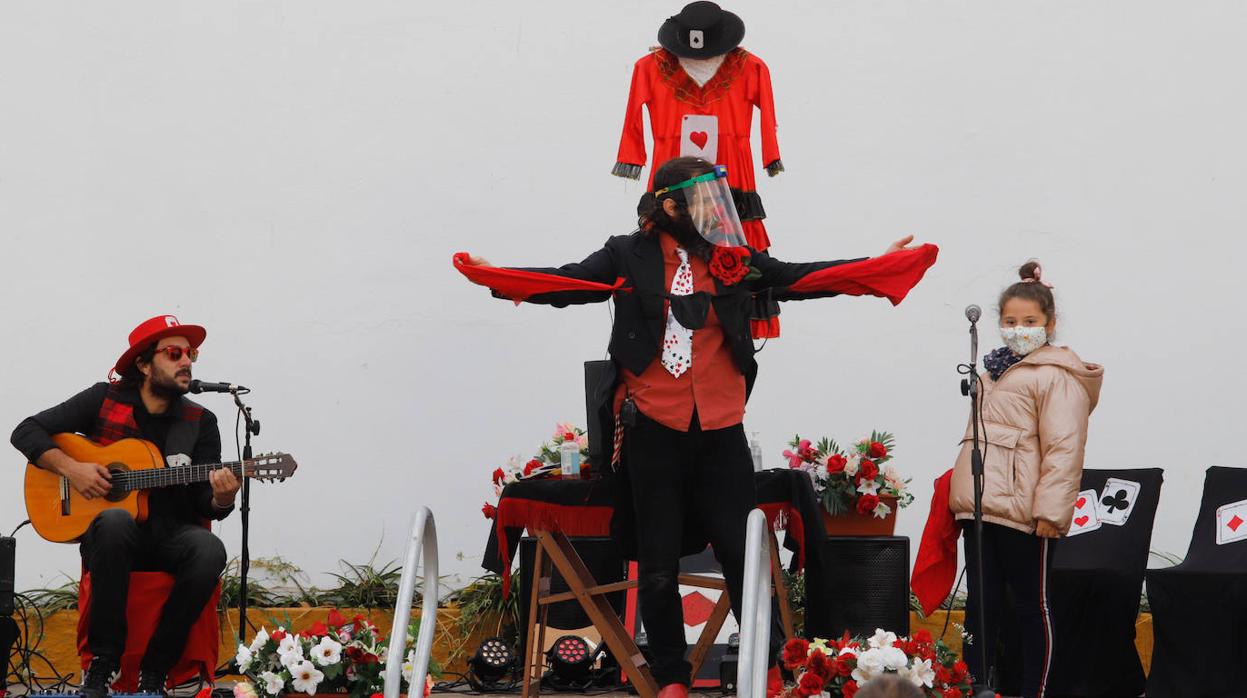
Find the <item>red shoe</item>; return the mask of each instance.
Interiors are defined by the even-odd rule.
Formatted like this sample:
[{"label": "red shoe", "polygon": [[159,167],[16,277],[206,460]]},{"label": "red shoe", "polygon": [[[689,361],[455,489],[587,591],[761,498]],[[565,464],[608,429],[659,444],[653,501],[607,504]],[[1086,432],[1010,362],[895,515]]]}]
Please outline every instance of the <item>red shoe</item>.
[{"label": "red shoe", "polygon": [[689,690],[687,686],[679,683],[673,683],[662,687],[658,694],[658,698],[688,698]]}]

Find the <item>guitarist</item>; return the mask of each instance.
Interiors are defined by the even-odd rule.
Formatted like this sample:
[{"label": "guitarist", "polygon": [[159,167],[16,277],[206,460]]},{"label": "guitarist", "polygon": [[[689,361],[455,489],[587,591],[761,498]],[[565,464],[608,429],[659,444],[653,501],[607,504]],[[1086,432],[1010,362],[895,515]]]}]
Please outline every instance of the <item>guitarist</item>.
[{"label": "guitarist", "polygon": [[[177,578],[140,664],[139,692],[164,693],[167,675],[182,655],[191,628],[212,595],[227,558],[223,543],[204,524],[206,520],[222,520],[232,511],[240,481],[229,469],[212,471],[210,481],[154,489],[149,492],[149,518],[139,525],[125,509],[107,509],[95,517],[79,546],[84,567],[91,575],[88,646],[93,658],[83,680],[82,693],[86,698],[106,697],[125,648],[128,581],[132,570],[165,570]],[[104,445],[131,436],[155,443],[169,466],[220,462],[221,442],[216,415],[184,397],[192,377],[192,367],[207,331],[201,326],[180,324],[173,315],[161,315],[143,322],[129,334],[129,346],[113,367],[120,381],[96,384],[69,399],[22,421],[14,431],[10,442],[33,464],[67,478],[77,492],[87,499],[108,495],[110,474],[102,465],[78,462],[53,445],[51,434],[77,431]]]}]

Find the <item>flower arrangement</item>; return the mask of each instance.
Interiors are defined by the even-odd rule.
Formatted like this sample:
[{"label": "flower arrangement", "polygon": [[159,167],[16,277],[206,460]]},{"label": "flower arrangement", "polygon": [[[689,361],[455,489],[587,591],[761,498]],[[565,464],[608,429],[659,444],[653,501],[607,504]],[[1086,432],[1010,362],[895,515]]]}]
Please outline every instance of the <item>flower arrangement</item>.
[{"label": "flower arrangement", "polygon": [[793,639],[784,646],[782,658],[784,665],[795,674],[796,683],[791,685],[775,685],[768,687],[768,698],[805,698],[813,696],[827,696],[831,698],[853,698],[862,684],[877,676],[895,674],[919,687],[927,698],[961,698],[971,695],[971,679],[966,664],[941,641],[934,641],[927,630],[920,630],[911,637],[898,638],[894,633],[878,629],[872,637],[849,638],[847,631],[843,638],[834,641]]},{"label": "flower arrangement", "polygon": [[[551,440],[541,443],[535,456],[520,465],[518,457],[512,457],[505,468],[500,467],[493,470],[492,481],[496,496],[500,496],[503,489],[509,484],[528,479],[549,479],[561,477],[560,460],[560,448],[563,443],[574,440],[579,447],[581,456],[580,477],[587,478],[591,469],[588,450],[588,438],[585,431],[568,422],[557,422]],[[482,508],[482,513],[485,518],[492,519],[496,512],[496,507],[487,501]]]},{"label": "flower arrangement", "polygon": [[793,450],[783,450],[783,455],[789,462],[791,468],[802,470],[809,475],[815,491],[827,512],[833,516],[852,511],[860,515],[886,518],[893,510],[881,497],[894,497],[898,507],[908,506],[913,500],[913,495],[907,491],[908,479],[903,479],[890,463],[894,446],[894,438],[892,433],[873,431],[869,438],[860,440],[847,453],[833,440],[824,437],[816,445],[796,434],[789,445]]},{"label": "flower arrangement", "polygon": [[[282,626],[270,633],[262,627],[249,645],[239,644],[235,658],[240,672],[248,678],[234,687],[235,698],[274,698],[286,693],[344,693],[356,698],[369,698],[382,692],[388,644],[376,626],[360,615],[349,621],[335,608],[324,623],[318,622],[303,633],[291,633]],[[406,658],[402,671],[402,691],[407,693],[414,661],[414,643],[419,631],[419,619],[409,627]],[[431,664],[426,680],[424,695],[428,696],[432,685],[432,674],[437,668]]]}]

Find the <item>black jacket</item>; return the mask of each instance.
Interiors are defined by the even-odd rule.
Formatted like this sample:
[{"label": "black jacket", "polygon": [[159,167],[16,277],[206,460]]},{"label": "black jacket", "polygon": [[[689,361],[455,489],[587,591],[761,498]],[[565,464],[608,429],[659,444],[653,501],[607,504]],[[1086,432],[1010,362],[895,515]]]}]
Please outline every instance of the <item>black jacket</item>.
[{"label": "black jacket", "polygon": [[[608,284],[621,277],[632,291],[613,293],[616,310],[609,345],[610,354],[618,365],[640,375],[659,354],[666,323],[664,303],[667,293],[661,245],[657,237],[635,232],[629,235],[610,237],[602,248],[578,263],[571,263],[558,268],[529,268],[525,270]],[[750,265],[760,272],[760,277],[728,287],[715,278],[716,294],[711,301],[730,346],[735,363],[751,388],[756,371],[755,352],[749,323],[753,307],[753,294],[770,290],[776,300],[794,300],[837,295],[832,293],[794,294],[787,288],[809,273],[854,260],[846,260],[800,263],[786,263],[751,249]],[[572,291],[541,294],[527,298],[528,302],[559,306],[606,301],[612,294],[607,292]]]}]

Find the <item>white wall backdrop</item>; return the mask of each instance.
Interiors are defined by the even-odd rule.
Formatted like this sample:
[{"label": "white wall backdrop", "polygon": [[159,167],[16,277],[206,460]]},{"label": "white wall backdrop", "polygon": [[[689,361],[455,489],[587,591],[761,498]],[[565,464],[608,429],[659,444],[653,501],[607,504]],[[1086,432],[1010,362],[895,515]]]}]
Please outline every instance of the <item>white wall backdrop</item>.
[{"label": "white wall backdrop", "polygon": [[[254,490],[253,556],[280,555],[315,574],[335,569],[338,560],[396,559],[414,505],[427,502],[436,511],[446,570],[474,575],[488,528],[478,509],[492,495],[488,473],[512,454],[529,454],[557,420],[584,421],[580,362],[604,355],[609,319],[605,306],[555,310],[499,302],[452,271],[451,253],[467,249],[500,264],[555,264],[578,259],[610,235],[628,232],[640,185],[610,177],[632,65],[682,2],[185,1],[85,3],[26,0],[0,4],[0,317],[5,325],[0,422],[5,434],[22,418],[103,378],[135,323],[164,311],[210,328],[196,376],[248,384],[263,429],[257,449],[291,451],[302,465],[294,480]],[[897,465],[913,476],[918,499],[897,527],[918,542],[933,478],[951,464],[966,419],[954,366],[966,358],[965,304],[991,306],[1019,263],[1036,256],[1057,286],[1061,339],[1107,370],[1102,402],[1093,417],[1087,467],[1165,467],[1167,476],[1152,547],[1184,554],[1207,465],[1247,465],[1240,452],[1246,382],[1241,368],[1247,175],[1247,46],[1241,39],[1247,7],[1238,2],[770,2],[733,0],[749,29],[744,43],[773,69],[785,173],[760,183],[777,258],[799,260],[875,254],[903,232],[942,245],[940,262],[900,308],[879,299],[837,299],[785,306],[782,338],[767,346],[745,426],[759,435],[771,467],[793,431],[850,439],[877,427],[897,433]],[[19,540],[19,590],[77,571],[76,548],[42,542],[27,529]],[[21,456],[12,450],[0,498],[3,533],[22,519]],[[227,429],[233,417],[227,398],[206,397]],[[235,553],[239,529],[235,517],[220,528]]]}]

